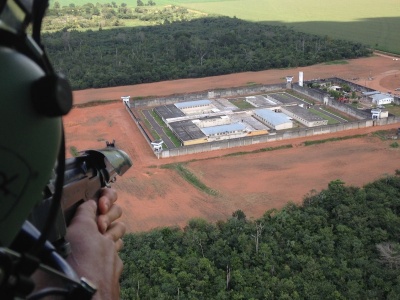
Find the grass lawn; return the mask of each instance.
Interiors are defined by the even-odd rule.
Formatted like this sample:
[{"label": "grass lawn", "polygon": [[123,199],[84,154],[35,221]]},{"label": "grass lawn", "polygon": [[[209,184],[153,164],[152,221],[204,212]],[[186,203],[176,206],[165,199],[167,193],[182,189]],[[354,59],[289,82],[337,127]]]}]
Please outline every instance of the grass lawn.
[{"label": "grass lawn", "polygon": [[312,108],[310,108],[309,111],[314,114],[317,115],[326,120],[328,120],[328,125],[337,124],[340,122],[336,120],[325,114],[318,110],[316,110]]},{"label": "grass lawn", "polygon": [[397,116],[400,116],[400,105],[391,104],[389,105],[385,105],[385,108],[388,109],[389,113]]},{"label": "grass lawn", "polygon": [[245,110],[246,109],[250,109],[255,107],[252,105],[243,98],[239,98],[237,99],[230,99],[229,101],[236,106],[241,109]]}]

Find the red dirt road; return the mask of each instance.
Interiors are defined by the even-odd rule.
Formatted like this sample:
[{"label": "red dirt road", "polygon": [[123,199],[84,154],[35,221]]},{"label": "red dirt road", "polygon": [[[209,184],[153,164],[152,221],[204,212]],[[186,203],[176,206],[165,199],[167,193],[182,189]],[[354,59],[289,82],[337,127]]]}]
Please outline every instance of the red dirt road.
[{"label": "red dirt road", "polygon": [[[119,196],[119,202],[124,210],[123,221],[128,225],[128,231],[142,231],[161,226],[184,226],[190,218],[199,217],[212,221],[225,219],[238,209],[242,209],[248,217],[258,218],[270,208],[280,208],[290,201],[300,204],[305,194],[314,189],[318,191],[326,188],[330,180],[341,179],[349,185],[360,186],[400,169],[400,149],[390,147],[391,141],[383,141],[371,136],[305,147],[301,144],[304,140],[323,139],[330,137],[368,133],[378,130],[400,127],[399,123],[383,128],[371,128],[350,131],[329,135],[290,140],[165,159],[156,158],[121,103],[113,103],[83,108],[74,108],[69,115],[64,118],[67,142],[67,150],[74,146],[81,150],[105,147],[105,141],[116,140],[116,145],[126,151],[132,158],[134,166],[114,184]],[[297,69],[245,73],[194,80],[183,80],[109,89],[80,91],[75,93],[75,103],[82,103],[102,99],[118,99],[123,95],[139,96],[154,95],[164,95],[186,91],[198,91],[214,88],[244,85],[249,82],[270,83],[266,78],[280,78],[289,74],[296,75]],[[395,89],[399,83],[397,77],[399,61],[394,61],[390,58],[380,56],[366,59],[352,61],[348,65],[323,66],[310,67],[302,68],[306,79],[310,79],[307,74],[313,74],[317,77],[340,76],[344,78],[353,77],[366,78],[372,73],[373,80],[367,81],[368,86],[376,85],[378,89]],[[160,168],[161,165],[180,161],[188,162],[187,167],[208,186],[218,191],[218,196],[209,196],[189,184],[173,171]],[[250,154],[234,157],[220,157],[228,153],[251,150],[291,143],[294,148],[254,154]],[[344,70],[340,74],[330,72],[340,68]],[[326,76],[321,73],[321,67],[326,69]],[[386,69],[381,66],[387,62]],[[346,66],[352,69],[346,71]]]},{"label": "red dirt road", "polygon": [[241,86],[245,86],[250,83],[267,84],[281,83],[285,82],[285,77],[289,75],[294,76],[293,81],[297,83],[299,71],[303,72],[305,81],[318,78],[326,78],[336,76],[384,92],[390,91],[394,93],[400,93],[394,89],[400,88],[400,60],[394,60],[398,58],[381,55],[376,55],[372,57],[348,60],[348,64],[327,65],[323,64],[312,66],[297,68],[274,70],[270,70],[255,72],[248,72],[226,75],[194,79],[186,79],[128,86],[108,88],[83,90],[74,92],[74,98],[75,104],[80,104],[93,101],[102,100],[119,100],[121,96],[141,97],[152,96],[163,96],[175,94],[181,94],[215,89]]}]

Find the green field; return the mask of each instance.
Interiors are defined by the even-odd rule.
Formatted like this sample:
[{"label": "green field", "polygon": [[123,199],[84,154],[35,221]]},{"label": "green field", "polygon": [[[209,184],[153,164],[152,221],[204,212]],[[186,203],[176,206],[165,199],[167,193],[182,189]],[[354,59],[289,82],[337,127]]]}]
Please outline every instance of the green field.
[{"label": "green field", "polygon": [[346,1],[342,0],[328,1],[306,0],[302,1],[288,0],[237,0],[233,1],[207,1],[203,2],[183,1],[180,4],[193,9],[211,13],[220,14],[252,21],[264,22],[289,26],[296,30],[321,35],[327,35],[334,38],[341,38],[364,43],[384,51],[400,53],[400,40],[399,36],[400,24],[400,2],[396,0],[384,0],[380,1],[366,0],[358,0]]},{"label": "green field", "polygon": [[[302,1],[288,0],[198,0],[157,0],[155,4],[160,5],[173,4],[208,13],[240,18],[246,20],[278,25],[286,25],[298,31],[355,41],[369,45],[376,49],[400,54],[400,40],[399,36],[400,24],[400,0],[357,0],[347,1],[343,0],[331,1],[306,0]],[[63,0],[59,1],[63,6],[69,3],[81,4],[89,2],[88,0]],[[114,2],[119,3],[125,2],[129,6],[136,7],[136,1],[115,0]],[[112,2],[108,0],[99,0],[100,3]]]}]

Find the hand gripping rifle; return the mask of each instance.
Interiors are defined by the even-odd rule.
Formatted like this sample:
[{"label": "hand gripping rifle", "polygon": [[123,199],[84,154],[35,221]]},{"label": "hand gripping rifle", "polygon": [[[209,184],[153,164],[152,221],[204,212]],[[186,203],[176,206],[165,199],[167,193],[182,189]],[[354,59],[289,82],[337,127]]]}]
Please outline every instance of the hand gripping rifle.
[{"label": "hand gripping rifle", "polygon": [[[97,200],[102,188],[107,187],[116,180],[117,175],[123,175],[132,165],[130,158],[125,152],[114,147],[114,143],[107,143],[107,147],[99,150],[87,150],[79,153],[79,156],[65,160],[64,177],[62,182],[53,177],[45,187],[43,200],[34,208],[29,219],[24,223],[20,232],[9,249],[0,247],[0,299],[20,299],[19,296],[27,296],[33,289],[33,283],[30,278],[35,269],[40,269],[60,279],[67,283],[65,289],[49,288],[38,291],[28,299],[40,299],[47,295],[63,295],[67,299],[91,299],[97,288],[86,278],[80,278],[62,257],[66,257],[71,251],[69,243],[65,240],[66,230],[78,206],[85,201],[92,199]],[[42,232],[46,226],[47,220],[49,214],[55,216],[55,221],[43,245],[39,242]],[[62,190],[61,197],[56,197],[61,201],[54,201],[54,196],[62,183]],[[37,249],[31,245],[40,245]]]},{"label": "hand gripping rifle", "polygon": [[[66,234],[66,229],[70,222],[78,206],[85,201],[92,199],[97,200],[103,187],[109,187],[111,183],[115,182],[117,175],[122,176],[132,165],[131,158],[123,151],[114,147],[114,143],[107,143],[107,147],[99,150],[86,150],[79,153],[79,156],[65,160],[65,166],[63,190],[55,223],[48,239],[56,248],[59,253],[65,257],[70,253],[70,247],[68,242],[64,238]],[[33,211],[30,218],[31,223],[37,228],[42,231],[46,217],[48,213],[54,192],[55,179],[51,179],[44,191],[44,199]]]}]

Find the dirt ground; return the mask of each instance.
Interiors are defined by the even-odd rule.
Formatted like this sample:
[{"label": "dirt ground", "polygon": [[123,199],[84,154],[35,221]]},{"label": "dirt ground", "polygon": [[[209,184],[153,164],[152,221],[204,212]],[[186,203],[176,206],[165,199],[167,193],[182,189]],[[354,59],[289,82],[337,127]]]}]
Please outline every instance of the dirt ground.
[{"label": "dirt ground", "polygon": [[175,94],[179,94],[223,88],[245,86],[251,83],[266,84],[281,83],[286,82],[285,76],[294,76],[293,81],[297,83],[299,71],[302,71],[304,75],[304,81],[320,78],[326,78],[336,76],[384,92],[400,93],[396,88],[400,88],[400,59],[382,55],[376,55],[372,57],[348,60],[348,64],[341,64],[331,65],[321,64],[312,66],[297,68],[261,71],[257,72],[248,72],[226,75],[194,79],[186,79],[153,83],[108,88],[83,90],[74,92],[74,100],[76,104],[99,100],[109,100],[120,99],[121,96],[141,97],[152,96],[163,96]]},{"label": "dirt ground", "polygon": [[[399,125],[348,131],[334,134],[262,144],[165,159],[157,159],[120,102],[83,108],[75,108],[64,119],[67,143],[67,151],[73,146],[79,150],[103,148],[106,141],[116,140],[116,145],[126,151],[132,159],[134,165],[123,177],[119,177],[114,186],[118,190],[119,202],[124,210],[123,220],[127,225],[129,231],[142,231],[162,226],[184,226],[190,218],[199,217],[212,221],[223,220],[230,216],[235,210],[242,209],[249,218],[259,218],[267,209],[283,207],[288,201],[301,203],[304,196],[312,190],[319,191],[326,188],[330,180],[341,179],[349,185],[360,186],[389,174],[394,174],[395,170],[400,168],[400,150],[389,146],[394,141],[383,141],[371,136],[304,147],[301,142],[307,140],[365,133],[399,127]],[[384,56],[376,56],[371,58],[352,60],[347,65],[320,65],[298,69],[252,72],[198,79],[181,80],[116,88],[79,91],[74,93],[76,104],[99,100],[117,99],[126,95],[136,96],[161,95],[207,90],[219,87],[241,86],[251,82],[262,83],[270,83],[281,82],[286,75],[296,76],[300,70],[304,72],[304,80],[337,76],[347,79],[358,78],[357,82],[382,91],[395,91],[400,85],[400,62]],[[207,195],[192,186],[174,172],[159,166],[173,162],[188,162],[187,167],[194,173],[208,186],[218,191],[218,196]],[[232,157],[220,157],[225,154],[242,151],[250,151],[266,147],[275,147],[283,144],[292,144],[294,148]]]}]

